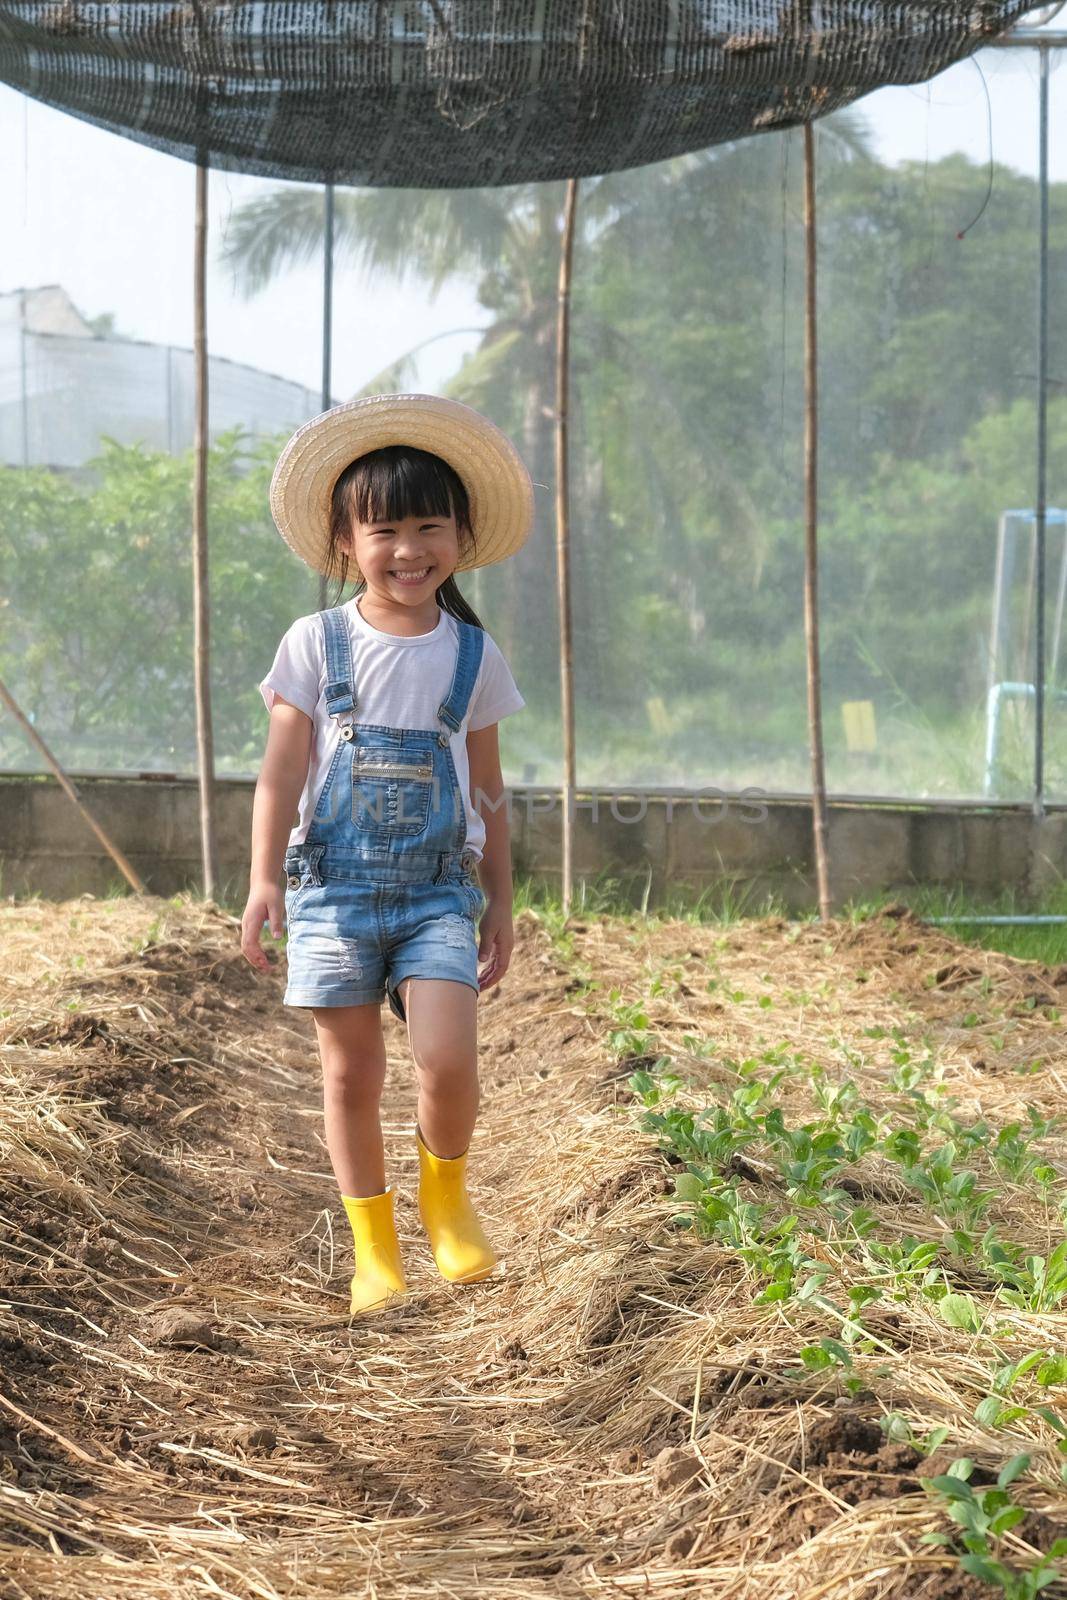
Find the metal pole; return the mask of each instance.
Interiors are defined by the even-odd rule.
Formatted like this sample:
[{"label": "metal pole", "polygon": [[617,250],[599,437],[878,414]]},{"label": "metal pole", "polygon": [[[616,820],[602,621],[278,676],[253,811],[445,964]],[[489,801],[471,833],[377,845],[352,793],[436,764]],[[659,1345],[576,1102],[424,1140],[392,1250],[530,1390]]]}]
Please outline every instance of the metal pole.
[{"label": "metal pole", "polygon": [[818,528],[817,463],[818,436],[817,257],[814,136],[811,122],[803,123],[804,144],[805,313],[804,334],[805,409],[804,430],[805,555],[804,576],[804,613],[807,659],[807,695],[812,784],[814,851],[820,920],[827,921],[831,915],[826,784],[822,719],[819,639],[817,534]]},{"label": "metal pole", "polygon": [[19,291],[20,332],[21,419],[22,441],[22,463],[25,468],[29,466],[28,386],[26,328],[26,299],[28,291],[24,288]]},{"label": "metal pole", "polygon": [[1067,916],[1058,914],[1028,914],[1024,915],[972,915],[924,917],[918,919],[925,923],[943,925],[969,924],[973,925],[1028,926],[1047,926],[1067,924]]},{"label": "metal pole", "polygon": [[[334,253],[334,186],[327,181],[324,192],[323,316],[322,321],[322,373],[321,410],[326,411],[331,406],[332,374],[331,370],[332,344],[333,259]],[[320,573],[318,589],[318,610],[324,610],[327,604],[327,577]]]},{"label": "metal pole", "polygon": [[167,451],[172,456],[175,452],[173,390],[173,346],[168,344],[166,348],[165,380],[166,384],[166,429]]},{"label": "metal pole", "polygon": [[1012,568],[1008,558],[1014,554],[1014,539],[1009,537],[1007,513],[1002,513],[998,521],[998,530],[994,578],[994,588],[987,688],[987,695],[991,695],[997,681],[1008,675],[1009,669],[1004,657],[1004,641],[1007,636],[1007,617]]},{"label": "metal pole", "polygon": [[1032,48],[1036,46],[1042,48],[1060,48],[1067,47],[1067,30],[1046,30],[1038,31],[1032,30],[1017,30],[984,43],[981,48]]},{"label": "metal pole", "polygon": [[[1056,522],[1064,529],[1060,544],[1060,563],[1054,629],[1052,643],[1046,662],[1047,675],[1055,688],[1058,679],[1065,604],[1067,600],[1067,520],[1061,515]],[[1048,514],[1046,509],[1046,527],[1048,520]]]},{"label": "metal pole", "polygon": [[1048,287],[1049,202],[1048,163],[1049,62],[1047,47],[1039,47],[1040,72],[1039,139],[1040,234],[1039,255],[1037,357],[1037,458],[1035,515],[1036,519],[1037,581],[1035,685],[1035,781],[1033,814],[1036,821],[1044,816],[1043,793],[1045,678],[1045,586],[1046,544],[1047,440]]}]

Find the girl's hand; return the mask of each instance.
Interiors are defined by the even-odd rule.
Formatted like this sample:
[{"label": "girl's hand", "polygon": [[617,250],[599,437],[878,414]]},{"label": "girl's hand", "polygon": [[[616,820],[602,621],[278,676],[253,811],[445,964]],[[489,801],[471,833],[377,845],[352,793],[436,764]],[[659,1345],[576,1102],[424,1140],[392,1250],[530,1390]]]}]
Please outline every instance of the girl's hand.
[{"label": "girl's hand", "polygon": [[274,938],[280,938],[284,928],[284,893],[279,885],[270,882],[252,884],[241,924],[241,950],[250,963],[260,971],[267,972],[272,968],[260,941],[263,925],[269,923],[271,933]]},{"label": "girl's hand", "polygon": [[499,982],[505,974],[509,966],[515,940],[511,905],[496,906],[490,898],[482,915],[479,928],[478,960],[489,962],[484,971],[479,973],[479,988],[480,992]]}]

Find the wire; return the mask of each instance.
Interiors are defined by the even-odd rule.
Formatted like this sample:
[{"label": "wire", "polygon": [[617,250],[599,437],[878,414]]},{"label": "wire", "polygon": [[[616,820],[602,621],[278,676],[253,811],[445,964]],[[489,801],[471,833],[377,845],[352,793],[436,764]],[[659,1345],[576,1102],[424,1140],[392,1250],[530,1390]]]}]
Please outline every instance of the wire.
[{"label": "wire", "polygon": [[956,234],[957,240],[962,240],[984,213],[992,194],[994,167],[992,115],[991,101],[987,80],[977,59],[972,55],[971,59],[981,78],[986,97],[989,158],[987,190],[979,210],[969,223]]},{"label": "wire", "polygon": [[1067,0],[1059,0],[1054,4],[1048,5],[1043,8],[1036,8],[1042,11],[1041,15],[1036,18],[1029,18],[1026,22],[1027,28],[1040,28],[1046,26],[1049,22],[1053,21],[1067,3]]},{"label": "wire", "polygon": [[781,369],[779,438],[780,444],[780,467],[784,472],[786,428],[785,424],[787,345],[787,288],[788,270],[787,263],[788,249],[787,198],[791,129],[782,132],[781,179],[781,242],[782,260],[781,283],[781,349],[780,353]]}]

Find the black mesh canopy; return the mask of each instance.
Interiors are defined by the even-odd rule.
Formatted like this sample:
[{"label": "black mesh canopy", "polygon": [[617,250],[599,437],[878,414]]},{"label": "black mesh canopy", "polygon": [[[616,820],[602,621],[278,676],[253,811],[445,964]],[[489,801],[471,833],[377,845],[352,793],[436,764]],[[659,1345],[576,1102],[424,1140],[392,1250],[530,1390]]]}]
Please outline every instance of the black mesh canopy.
[{"label": "black mesh canopy", "polygon": [[617,170],[822,116],[885,84],[922,82],[999,34],[1034,6],[1031,0],[929,0],[878,4],[868,0],[491,0],[340,0],[336,3],[72,3],[0,2],[0,79],[49,105],[173,155],[227,169],[279,178],[369,186],[462,187],[557,179]]}]

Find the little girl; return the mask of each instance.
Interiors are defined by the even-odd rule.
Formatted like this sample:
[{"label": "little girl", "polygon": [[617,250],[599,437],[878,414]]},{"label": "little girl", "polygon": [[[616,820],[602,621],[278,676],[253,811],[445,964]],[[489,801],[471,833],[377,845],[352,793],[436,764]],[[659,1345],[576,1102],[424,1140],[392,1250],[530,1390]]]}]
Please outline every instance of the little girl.
[{"label": "little girl", "polygon": [[[478,1106],[477,997],[506,974],[514,942],[508,817],[499,762],[497,722],[525,706],[504,657],[458,590],[453,573],[504,559],[521,547],[532,527],[534,490],[512,442],[486,418],[461,403],[429,395],[385,394],[340,405],[311,420],[293,435],[277,461],[269,497],[281,536],[309,566],[344,585],[350,572],[358,584],[350,601],[298,619],[285,634],[260,689],[270,713],[268,740],[254,799],[250,891],[242,923],[242,952],[260,971],[270,969],[259,939],[265,922],[277,938],[283,930],[280,873],[284,857],[288,971],[284,1004],[312,1009],[322,1064],[326,1142],[354,1239],[351,1315],[392,1303],[406,1288],[384,1158],[379,1106],[387,1066],[380,1008],[383,997],[406,1026],[418,1080],[418,1209],[440,1274],[457,1283],[485,1279],[498,1261],[465,1192],[465,1165]],[[485,893],[470,875],[476,861]]]}]

